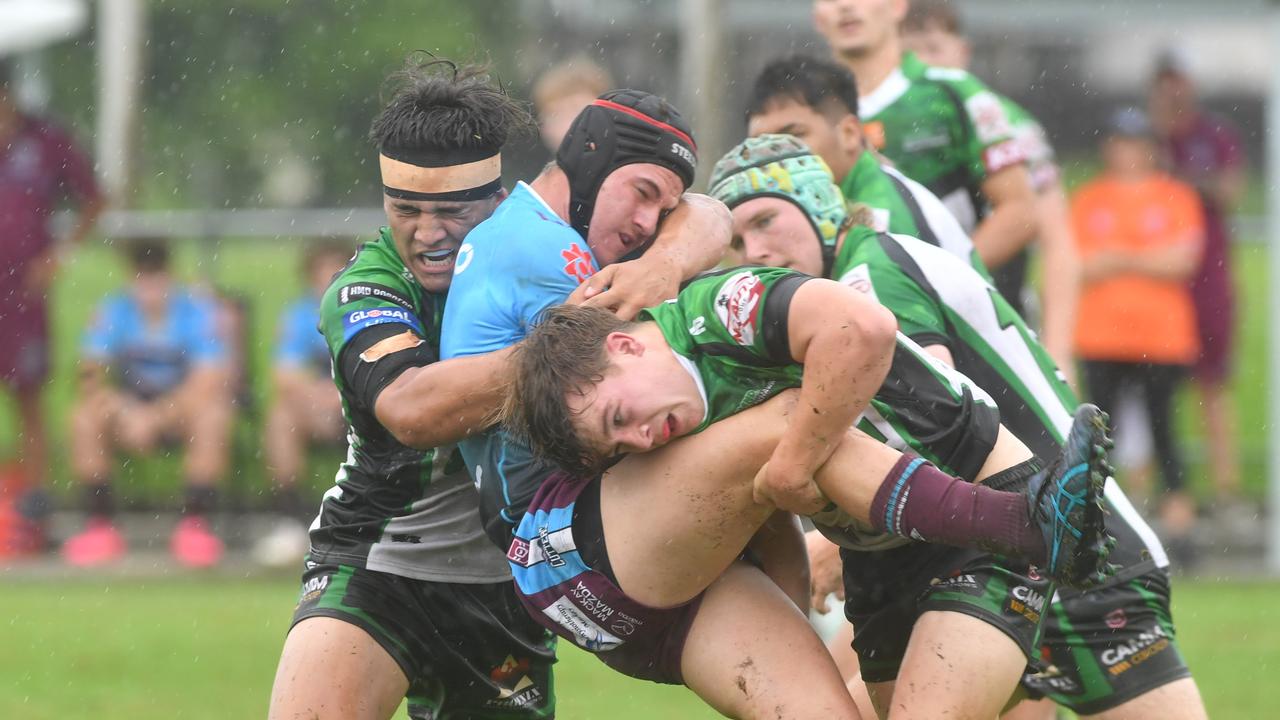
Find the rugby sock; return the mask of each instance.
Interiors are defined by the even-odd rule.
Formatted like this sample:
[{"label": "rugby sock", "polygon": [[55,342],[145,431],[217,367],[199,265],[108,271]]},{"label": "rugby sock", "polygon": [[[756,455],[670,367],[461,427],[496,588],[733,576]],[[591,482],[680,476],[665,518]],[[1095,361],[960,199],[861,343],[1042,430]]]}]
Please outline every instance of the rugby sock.
[{"label": "rugby sock", "polygon": [[313,518],[314,512],[308,512],[312,509],[305,506],[301,494],[296,486],[291,484],[286,486],[278,486],[272,490],[272,506],[274,511],[279,514],[290,518],[308,522]]},{"label": "rugby sock", "polygon": [[185,496],[182,511],[183,516],[201,516],[206,515],[212,511],[216,505],[217,493],[216,488],[188,483],[185,490]]},{"label": "rugby sock", "polygon": [[84,487],[84,506],[87,513],[90,517],[98,519],[109,519],[114,515],[115,507],[112,486],[108,481],[97,481],[88,483]]},{"label": "rugby sock", "polygon": [[1020,493],[1004,492],[947,475],[918,456],[908,454],[900,458],[878,490],[870,508],[870,522],[879,531],[923,541],[978,549],[999,554],[1020,556],[1036,563],[1044,562],[1046,553],[1042,536],[1029,522],[1026,501]]}]

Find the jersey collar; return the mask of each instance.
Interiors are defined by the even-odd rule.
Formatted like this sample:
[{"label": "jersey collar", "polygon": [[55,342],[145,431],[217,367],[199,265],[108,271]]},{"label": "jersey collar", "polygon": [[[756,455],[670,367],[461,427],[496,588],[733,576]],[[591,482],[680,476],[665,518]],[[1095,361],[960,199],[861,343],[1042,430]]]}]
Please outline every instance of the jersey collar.
[{"label": "jersey collar", "polygon": [[564,221],[534,189],[524,181],[522,180],[517,182],[517,189],[522,189],[528,193],[549,213],[556,218]]},{"label": "jersey collar", "polygon": [[703,403],[704,413],[700,426],[706,423],[709,416],[709,400],[702,377],[696,366],[691,360],[672,349],[671,351],[679,364],[693,378]]},{"label": "jersey collar", "polygon": [[897,100],[909,89],[910,81],[903,72],[901,65],[893,70],[878,87],[859,98],[859,114],[863,120],[872,118],[879,114]]}]

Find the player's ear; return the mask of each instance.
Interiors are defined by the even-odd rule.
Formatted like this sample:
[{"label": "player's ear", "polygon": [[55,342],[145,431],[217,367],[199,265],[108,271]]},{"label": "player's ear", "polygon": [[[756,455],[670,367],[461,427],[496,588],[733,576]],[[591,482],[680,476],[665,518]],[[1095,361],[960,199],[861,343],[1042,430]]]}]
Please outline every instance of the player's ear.
[{"label": "player's ear", "polygon": [[[840,142],[841,150],[849,155],[851,159],[856,160],[863,147],[863,134],[860,120],[854,115],[848,112],[837,124],[836,129]],[[842,178],[836,178],[837,182]]]},{"label": "player's ear", "polygon": [[616,331],[608,334],[605,339],[606,349],[610,355],[630,355],[638,357],[644,354],[645,346],[636,336],[620,331]]}]

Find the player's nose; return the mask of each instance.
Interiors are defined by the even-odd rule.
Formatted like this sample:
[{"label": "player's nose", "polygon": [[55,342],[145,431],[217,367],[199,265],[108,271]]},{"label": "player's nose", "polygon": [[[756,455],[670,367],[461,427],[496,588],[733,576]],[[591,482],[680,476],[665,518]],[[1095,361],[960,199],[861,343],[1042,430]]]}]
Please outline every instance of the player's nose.
[{"label": "player's nose", "polygon": [[432,244],[440,242],[447,238],[447,231],[443,224],[434,221],[430,219],[422,219],[416,225],[414,231],[414,239],[421,243],[428,244]]},{"label": "player's nose", "polygon": [[652,448],[653,442],[653,435],[648,424],[642,424],[631,427],[628,431],[628,436],[627,443],[641,451],[646,451]]}]

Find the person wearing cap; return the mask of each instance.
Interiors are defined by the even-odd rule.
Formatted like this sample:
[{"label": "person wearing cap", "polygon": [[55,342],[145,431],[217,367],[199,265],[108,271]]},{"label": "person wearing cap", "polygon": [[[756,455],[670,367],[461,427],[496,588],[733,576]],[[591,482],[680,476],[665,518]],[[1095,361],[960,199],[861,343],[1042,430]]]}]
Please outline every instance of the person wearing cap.
[{"label": "person wearing cap", "polygon": [[[895,314],[900,331],[983,387],[1000,406],[1002,421],[1041,458],[1053,457],[1068,432],[1070,415],[1078,403],[1045,350],[984,276],[952,255],[906,235],[879,234],[857,225],[833,238],[820,228],[846,225],[849,217],[867,218],[859,206],[849,214],[839,201],[833,176],[801,142],[788,136],[763,136],[746,140],[720,160],[712,174],[711,193],[732,208],[736,243],[740,243],[749,261],[817,273],[820,255],[832,258],[823,274],[871,296]],[[1117,573],[1086,594],[1061,587],[1044,608],[1043,636],[1025,646],[1051,664],[1024,674],[1020,685],[1033,696],[1048,695],[1081,715],[1118,712],[1123,717],[1162,717],[1174,706],[1187,717],[1204,717],[1203,705],[1173,636],[1166,551],[1113,479],[1106,480],[1107,529],[1119,542],[1109,558]],[[905,687],[925,687],[915,679],[951,680],[951,687],[986,691],[993,680],[990,661],[1000,647],[1016,652],[1017,632],[996,633],[988,642],[975,642],[971,632],[963,645],[945,650],[945,673],[922,669],[937,657],[929,654],[894,655],[894,633],[882,632],[888,614],[869,590],[892,583],[914,599],[915,617],[936,608],[958,584],[942,575],[885,572],[887,568],[915,567],[928,570],[917,558],[928,557],[959,564],[949,574],[992,589],[992,571],[1008,561],[964,567],[965,555],[955,550],[918,544],[872,553],[843,550],[847,562],[842,578],[832,544],[809,537],[814,609],[823,612],[830,592],[844,593],[847,615],[860,634],[854,646],[871,657],[862,680],[879,685],[873,692],[883,706],[895,679],[885,659],[903,661],[895,676]],[[1095,673],[1075,652],[1082,647],[1101,658],[1116,645],[1153,644],[1165,639],[1146,661],[1121,673]],[[985,624],[978,632],[1009,628],[998,603],[990,608],[975,600],[969,611]],[[909,631],[912,644],[921,642],[951,614],[944,602],[933,622],[912,630],[910,624],[898,629],[898,641]],[[984,714],[979,703],[948,692],[946,697],[980,716],[994,717],[999,705]],[[965,663],[964,650],[981,645],[983,663]],[[980,676],[967,680],[954,674],[967,667],[980,668]],[[757,219],[767,213],[773,220],[762,228]],[[1106,616],[1118,612],[1123,624]],[[928,694],[912,694],[913,703]]]},{"label": "person wearing cap", "polygon": [[482,532],[476,492],[453,446],[503,398],[499,383],[465,384],[469,378],[501,376],[504,357],[477,358],[463,364],[437,363],[442,307],[463,237],[503,201],[500,150],[509,137],[532,126],[528,113],[481,68],[414,56],[391,79],[392,95],[373,122],[369,138],[377,145],[387,223],[331,281],[320,300],[319,327],[341,400],[349,449],[311,527],[299,597],[277,670],[269,711],[269,718],[391,718],[406,699],[410,718],[548,718],[556,713],[553,686],[554,638],[525,615],[514,595],[506,562]]},{"label": "person wearing cap", "polygon": [[[1069,206],[1055,152],[1044,128],[1034,116],[1007,96],[999,94],[999,99],[1007,115],[1014,139],[1021,146],[1034,192],[1038,224],[1034,242],[1042,254],[1039,331],[1041,340],[1070,381],[1074,383],[1075,365],[1072,350],[1075,314],[1079,298],[1079,261],[1070,232]],[[968,70],[972,52],[956,4],[949,0],[912,0],[901,26],[902,46],[932,67]]]},{"label": "person wearing cap", "polygon": [[1245,158],[1239,132],[1227,118],[1204,109],[1199,102],[1187,55],[1173,48],[1159,57],[1148,100],[1151,118],[1173,175],[1197,189],[1205,222],[1205,243],[1200,263],[1190,282],[1200,340],[1200,352],[1191,373],[1201,398],[1211,477],[1217,494],[1217,515],[1231,525],[1240,525],[1250,513],[1241,508],[1239,458],[1234,407],[1227,386],[1232,371],[1235,330],[1235,299],[1229,216],[1241,199],[1245,184]]},{"label": "person wearing cap", "polygon": [[[1072,221],[1082,261],[1083,288],[1075,335],[1076,353],[1081,360],[1087,395],[1105,409],[1114,410],[1122,389],[1139,389],[1147,413],[1160,476],[1165,490],[1159,506],[1165,539],[1175,562],[1186,561],[1196,508],[1186,489],[1182,452],[1174,427],[1174,397],[1187,369],[1199,354],[1194,303],[1186,283],[1198,266],[1204,242],[1204,223],[1200,200],[1193,188],[1159,171],[1159,148],[1146,114],[1137,108],[1122,108],[1113,113],[1104,132],[1101,175],[1079,187],[1072,200]],[[1117,426],[1118,436],[1123,437],[1127,427]]]}]

